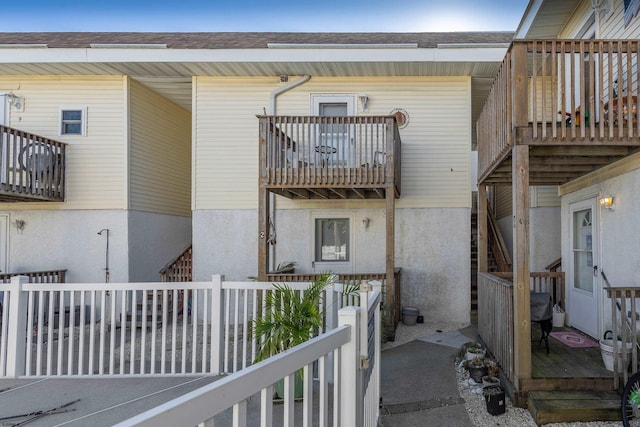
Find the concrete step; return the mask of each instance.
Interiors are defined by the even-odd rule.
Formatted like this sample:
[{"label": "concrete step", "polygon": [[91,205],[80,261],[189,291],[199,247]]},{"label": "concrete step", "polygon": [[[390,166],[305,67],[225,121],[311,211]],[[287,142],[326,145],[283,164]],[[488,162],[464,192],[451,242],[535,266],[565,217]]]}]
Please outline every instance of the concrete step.
[{"label": "concrete step", "polygon": [[620,404],[620,395],[614,391],[530,391],[528,397],[528,408],[536,423],[540,425],[551,423],[605,421],[621,421]]}]

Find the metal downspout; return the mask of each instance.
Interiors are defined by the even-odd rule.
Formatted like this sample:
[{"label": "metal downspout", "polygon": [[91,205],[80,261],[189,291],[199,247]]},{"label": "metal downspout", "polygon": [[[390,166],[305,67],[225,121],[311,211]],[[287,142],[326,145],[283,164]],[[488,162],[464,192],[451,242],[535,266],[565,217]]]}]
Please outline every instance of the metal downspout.
[{"label": "metal downspout", "polygon": [[[270,112],[274,117],[277,113],[277,97],[282,94],[299,86],[307,82],[311,79],[311,75],[306,74],[302,77],[283,86],[277,88],[271,92],[270,99]],[[275,234],[276,221],[275,218],[276,202],[275,195],[270,192],[269,226],[268,239],[272,237],[271,232],[273,228]],[[267,268],[271,271],[275,270],[276,255],[275,244],[269,244],[269,256],[270,266]]]}]

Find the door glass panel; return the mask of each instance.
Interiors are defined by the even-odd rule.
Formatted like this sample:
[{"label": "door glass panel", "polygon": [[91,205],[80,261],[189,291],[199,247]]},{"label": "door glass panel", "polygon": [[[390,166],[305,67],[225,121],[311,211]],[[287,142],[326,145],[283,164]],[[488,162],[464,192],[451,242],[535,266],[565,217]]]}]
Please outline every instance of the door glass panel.
[{"label": "door glass panel", "polygon": [[349,261],[349,218],[318,218],[315,225],[316,231],[316,243],[315,262],[338,261]]},{"label": "door glass panel", "polygon": [[584,291],[593,293],[593,246],[592,223],[592,213],[591,209],[586,209],[573,212],[573,240],[574,272],[574,281],[573,286]]}]

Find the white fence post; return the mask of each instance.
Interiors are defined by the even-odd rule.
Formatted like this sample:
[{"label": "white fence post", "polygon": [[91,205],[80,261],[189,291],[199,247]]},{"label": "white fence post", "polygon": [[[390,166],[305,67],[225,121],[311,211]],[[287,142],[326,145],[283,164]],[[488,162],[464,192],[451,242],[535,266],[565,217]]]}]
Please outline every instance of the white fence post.
[{"label": "white fence post", "polygon": [[223,370],[223,336],[224,325],[223,298],[222,282],[225,278],[220,275],[212,275],[212,293],[211,322],[211,373],[218,376]]},{"label": "white fence post", "polygon": [[362,390],[362,371],[360,367],[360,317],[362,314],[359,307],[346,307],[339,310],[339,325],[350,325],[350,341],[342,347],[340,365],[341,363],[341,380],[340,387],[341,405],[340,426],[348,426],[359,427],[363,425],[363,403],[364,398]]},{"label": "white fence post", "polygon": [[15,276],[11,278],[11,283],[7,285],[9,297],[9,324],[7,337],[8,341],[7,368],[6,373],[8,377],[17,378],[25,374],[25,358],[26,354],[25,349],[27,322],[27,314],[28,302],[27,293],[23,291],[23,285],[30,282],[28,276]]}]

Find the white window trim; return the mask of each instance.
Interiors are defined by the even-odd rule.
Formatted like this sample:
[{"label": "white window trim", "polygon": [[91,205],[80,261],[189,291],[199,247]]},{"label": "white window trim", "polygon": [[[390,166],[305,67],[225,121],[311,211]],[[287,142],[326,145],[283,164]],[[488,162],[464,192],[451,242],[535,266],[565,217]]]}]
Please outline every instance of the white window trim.
[{"label": "white window trim", "polygon": [[310,109],[313,116],[320,116],[320,111],[319,106],[323,103],[347,103],[347,114],[351,116],[356,114],[356,94],[311,94],[311,102]]},{"label": "white window trim", "polygon": [[349,221],[349,233],[350,245],[349,249],[350,257],[350,261],[331,261],[319,262],[323,264],[335,263],[335,265],[340,265],[349,266],[350,272],[354,271],[356,256],[356,246],[355,242],[356,234],[356,222],[355,224],[356,213],[351,210],[330,210],[324,211],[320,210],[310,212],[310,233],[311,235],[309,241],[309,259],[313,266],[315,263],[315,254],[316,244],[315,240],[316,236],[316,231],[315,227],[316,223],[316,219],[329,218],[347,218]]},{"label": "white window trim", "polygon": [[[60,106],[59,109],[59,136],[71,137],[76,136],[86,136],[87,132],[87,106]],[[63,111],[81,111],[81,134],[68,134],[63,133]]]}]

